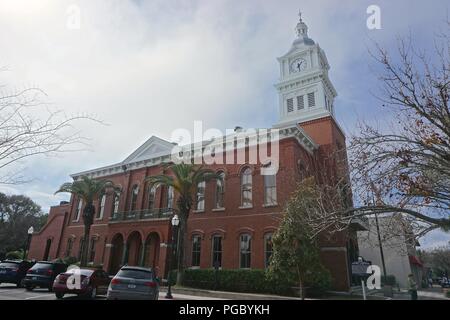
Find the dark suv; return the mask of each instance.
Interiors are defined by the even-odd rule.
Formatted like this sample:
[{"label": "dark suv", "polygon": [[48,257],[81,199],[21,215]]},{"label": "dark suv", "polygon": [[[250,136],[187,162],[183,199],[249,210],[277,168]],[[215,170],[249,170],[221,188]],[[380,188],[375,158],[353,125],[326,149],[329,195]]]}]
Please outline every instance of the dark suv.
[{"label": "dark suv", "polygon": [[22,281],[27,273],[28,269],[32,267],[34,263],[29,261],[19,260],[5,260],[0,263],[0,283],[13,283],[17,285],[17,287],[21,287]]},{"label": "dark suv", "polygon": [[55,262],[40,261],[35,264],[31,269],[29,269],[24,280],[24,285],[28,291],[32,290],[36,287],[44,288],[48,288],[49,291],[52,291],[53,282],[57,276],[67,270],[67,265],[63,263]]}]

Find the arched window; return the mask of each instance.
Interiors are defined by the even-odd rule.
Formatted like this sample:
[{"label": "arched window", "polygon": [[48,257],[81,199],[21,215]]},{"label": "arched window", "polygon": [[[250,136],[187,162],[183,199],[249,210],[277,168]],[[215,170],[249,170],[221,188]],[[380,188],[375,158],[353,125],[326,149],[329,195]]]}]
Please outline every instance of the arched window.
[{"label": "arched window", "polygon": [[195,267],[199,267],[200,265],[201,245],[201,236],[197,235],[194,235],[192,238],[192,266]]},{"label": "arched window", "polygon": [[268,233],[264,235],[264,250],[265,268],[267,268],[268,267],[270,263],[270,259],[272,255],[273,251],[273,246],[272,239],[273,235],[272,233]]},{"label": "arched window", "polygon": [[71,236],[69,239],[68,237],[67,243],[65,255],[66,257],[70,257],[71,255],[72,250],[73,246],[73,239]]},{"label": "arched window", "polygon": [[241,203],[242,207],[251,207],[252,205],[252,174],[251,169],[248,167],[242,171],[241,178]]},{"label": "arched window", "polygon": [[251,236],[248,234],[242,234],[240,237],[240,268],[250,268],[251,266]]},{"label": "arched window", "polygon": [[155,198],[157,186],[155,185],[151,186],[149,186],[148,191],[148,202],[147,207],[149,210],[153,210],[155,206]]},{"label": "arched window", "polygon": [[112,211],[112,216],[115,216],[119,211],[120,197],[120,193],[114,193]]},{"label": "arched window", "polygon": [[212,267],[216,268],[216,264],[220,268],[222,265],[222,236],[218,235],[214,235],[212,238]]},{"label": "arched window", "polygon": [[130,211],[134,211],[136,210],[138,194],[139,193],[139,189],[138,185],[134,185],[131,191]]},{"label": "arched window", "polygon": [[264,204],[267,205],[275,205],[277,204],[276,183],[276,175],[264,175]]},{"label": "arched window", "polygon": [[172,209],[173,207],[174,194],[174,190],[172,186],[170,186],[168,187],[167,196],[167,208]]},{"label": "arched window", "polygon": [[81,197],[80,199],[79,197],[78,202],[77,208],[75,213],[75,217],[74,221],[79,221],[82,208],[83,204],[83,201]]},{"label": "arched window", "polygon": [[102,219],[104,214],[104,210],[106,201],[106,194],[103,194],[100,199],[99,209],[98,210],[96,218],[98,219]]},{"label": "arched window", "polygon": [[196,210],[199,211],[204,211],[205,207],[205,185],[206,185],[205,181],[200,181],[197,186],[196,201]]},{"label": "arched window", "polygon": [[224,202],[225,182],[225,172],[221,172],[217,174],[220,176],[216,180],[215,199],[215,208],[217,209],[224,208]]}]

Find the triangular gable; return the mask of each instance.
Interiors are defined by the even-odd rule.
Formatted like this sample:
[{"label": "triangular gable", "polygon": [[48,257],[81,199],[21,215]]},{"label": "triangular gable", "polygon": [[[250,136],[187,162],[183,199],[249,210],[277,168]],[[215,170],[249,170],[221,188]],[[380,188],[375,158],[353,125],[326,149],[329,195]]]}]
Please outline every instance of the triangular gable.
[{"label": "triangular gable", "polygon": [[152,136],[121,163],[131,163],[149,159],[161,156],[170,154],[172,149],[175,145],[167,141],[162,139],[155,136]]}]

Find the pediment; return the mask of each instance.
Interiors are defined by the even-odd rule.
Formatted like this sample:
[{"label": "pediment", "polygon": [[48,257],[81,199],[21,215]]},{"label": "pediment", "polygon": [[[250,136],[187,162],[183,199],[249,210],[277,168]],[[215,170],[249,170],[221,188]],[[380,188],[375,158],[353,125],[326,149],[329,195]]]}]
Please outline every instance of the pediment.
[{"label": "pediment", "polygon": [[150,138],[122,162],[125,164],[130,163],[137,162],[150,159],[161,156],[170,154],[174,144],[170,143],[170,142],[152,135],[152,137]]}]

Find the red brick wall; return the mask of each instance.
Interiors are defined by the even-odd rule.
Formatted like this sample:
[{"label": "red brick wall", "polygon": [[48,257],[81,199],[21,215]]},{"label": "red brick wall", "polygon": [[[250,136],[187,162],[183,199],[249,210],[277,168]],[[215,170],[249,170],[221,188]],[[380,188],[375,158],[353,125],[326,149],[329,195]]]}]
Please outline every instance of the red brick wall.
[{"label": "red brick wall", "polygon": [[[244,166],[239,164],[215,165],[209,167],[215,170],[223,170],[225,174],[225,210],[214,210],[214,195],[215,185],[213,181],[207,183],[205,195],[205,210],[201,212],[191,212],[188,225],[188,239],[191,240],[193,235],[201,235],[201,251],[200,268],[208,268],[212,266],[212,235],[219,234],[223,236],[223,268],[239,268],[239,236],[244,233],[252,235],[251,268],[264,268],[264,235],[276,230],[285,203],[302,176],[310,174],[305,170],[314,170],[316,161],[326,155],[338,141],[345,145],[344,138],[330,117],[301,125],[305,130],[322,147],[313,155],[309,154],[293,138],[282,140],[280,144],[280,167],[276,178],[277,190],[277,205],[268,207],[264,206],[264,190],[263,177],[260,173],[260,164],[251,164],[253,185],[253,207],[241,209],[240,174]],[[95,264],[102,264],[107,271],[111,266],[111,246],[113,238],[119,234],[125,243],[133,232],[138,232],[143,243],[151,233],[156,233],[160,239],[159,261],[158,266],[161,273],[167,270],[166,258],[167,244],[170,240],[170,220],[110,223],[109,219],[113,208],[113,196],[108,194],[105,206],[105,212],[102,220],[95,220],[90,234],[97,236]],[[119,211],[129,210],[130,204],[130,191],[136,183],[139,187],[136,209],[147,209],[148,190],[144,183],[145,177],[162,173],[162,167],[153,167],[126,171],[125,173],[104,177],[123,187]],[[335,289],[342,290],[348,289],[346,253],[346,235],[342,234],[333,239],[323,242],[322,246],[337,248],[335,252],[327,248],[322,255],[323,261],[333,274]],[[78,221],[73,221],[77,202],[72,196],[71,202],[67,209],[70,213],[70,219],[66,219],[59,256],[65,255],[68,237],[75,239],[71,255],[78,255],[79,241],[83,234],[82,218]],[[61,232],[62,224],[55,221],[48,228],[47,236]],[[190,266],[192,255],[191,241],[186,244],[186,262]],[[155,208],[162,207],[163,192],[157,191]],[[33,248],[41,247],[45,237],[33,237]],[[302,167],[298,169],[301,161]]]},{"label": "red brick wall", "polygon": [[70,204],[55,206],[50,208],[48,219],[46,224],[39,232],[35,232],[32,237],[29,250],[28,257],[30,259],[43,260],[45,253],[48,240],[51,241],[48,253],[48,260],[54,259],[58,257],[60,253],[60,241],[65,219],[70,209]]}]

